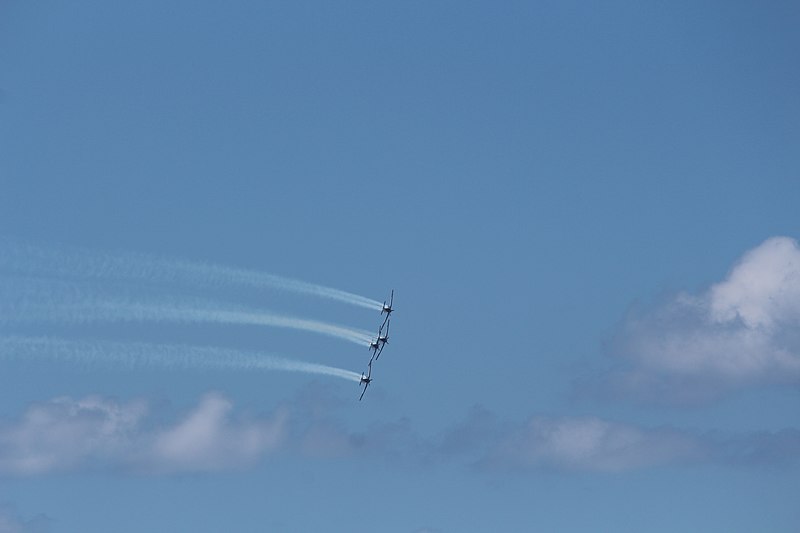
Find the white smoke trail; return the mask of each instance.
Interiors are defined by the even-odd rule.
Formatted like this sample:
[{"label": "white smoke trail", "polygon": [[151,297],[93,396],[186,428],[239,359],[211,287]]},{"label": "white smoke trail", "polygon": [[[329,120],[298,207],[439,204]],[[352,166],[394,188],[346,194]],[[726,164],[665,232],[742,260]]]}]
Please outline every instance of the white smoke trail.
[{"label": "white smoke trail", "polygon": [[91,279],[134,280],[158,283],[185,284],[196,286],[239,286],[261,289],[277,289],[329,299],[374,310],[380,310],[383,303],[350,292],[252,270],[163,258],[150,255],[126,252],[114,253],[104,253],[74,248],[47,249],[6,239],[0,239],[0,269],[19,273]]},{"label": "white smoke trail", "polygon": [[365,347],[371,342],[372,336],[370,332],[324,322],[241,308],[225,308],[197,302],[189,303],[145,303],[106,299],[96,299],[77,303],[19,303],[9,308],[0,304],[0,323],[11,323],[45,321],[51,321],[65,323],[87,323],[94,322],[143,321],[189,323],[198,322],[278,327],[312,332],[345,340]]},{"label": "white smoke trail", "polygon": [[299,318],[261,310],[219,303],[211,300],[173,296],[169,297],[143,294],[128,295],[126,287],[97,287],[57,280],[46,280],[26,278],[6,279],[0,278],[0,324],[7,323],[49,322],[74,323],[135,321],[175,322],[182,323],[199,322],[279,327],[313,332],[346,340],[364,346],[371,342],[372,336],[369,331],[319,321]]},{"label": "white smoke trail", "polygon": [[0,358],[22,360],[43,359],[90,365],[109,366],[116,368],[148,368],[152,367],[190,369],[272,370],[326,375],[360,383],[361,374],[352,371],[324,365],[297,361],[269,354],[261,354],[220,348],[138,343],[126,343],[102,341],[74,341],[44,337],[0,336]]}]

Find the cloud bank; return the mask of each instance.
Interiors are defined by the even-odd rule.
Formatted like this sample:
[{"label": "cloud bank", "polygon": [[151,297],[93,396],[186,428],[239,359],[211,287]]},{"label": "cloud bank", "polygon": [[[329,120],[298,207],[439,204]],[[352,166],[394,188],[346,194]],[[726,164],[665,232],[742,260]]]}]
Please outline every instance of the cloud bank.
[{"label": "cloud bank", "polygon": [[451,463],[470,465],[484,471],[520,472],[547,471],[609,473],[672,465],[722,464],[736,466],[790,465],[800,461],[800,429],[789,428],[778,432],[757,432],[734,434],[703,433],[670,427],[648,427],[591,417],[563,417],[533,416],[521,423],[505,422],[478,406],[461,421],[439,435],[421,436],[409,418],[373,423],[354,430],[351,423],[336,417],[325,398],[311,403],[299,401],[283,406],[264,416],[243,416],[234,412],[232,402],[217,392],[203,396],[196,406],[172,423],[153,423],[154,414],[147,402],[135,400],[125,403],[93,395],[82,399],[58,398],[29,407],[17,420],[0,423],[0,477],[26,477],[73,471],[111,471],[132,474],[165,475],[235,470],[251,466],[269,455],[281,454],[320,461],[329,460],[382,461],[395,466],[430,468]]},{"label": "cloud bank", "polygon": [[773,383],[800,384],[800,245],[789,237],[773,237],[746,253],[736,264],[725,279],[698,295],[681,293],[651,309],[632,311],[624,321],[612,345],[614,354],[628,365],[614,377],[614,383],[623,389],[668,400],[692,400],[733,388]]}]

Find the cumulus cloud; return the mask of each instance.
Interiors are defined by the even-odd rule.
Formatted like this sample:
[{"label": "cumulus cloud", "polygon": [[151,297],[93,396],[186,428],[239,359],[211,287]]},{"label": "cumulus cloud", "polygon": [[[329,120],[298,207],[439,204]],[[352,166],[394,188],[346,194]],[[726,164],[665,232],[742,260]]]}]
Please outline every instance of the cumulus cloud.
[{"label": "cumulus cloud", "polygon": [[279,412],[270,417],[250,419],[235,419],[230,415],[232,404],[219,394],[211,393],[202,398],[198,406],[176,424],[163,427],[148,427],[149,408],[145,402],[137,400],[124,404],[110,399],[93,396],[81,399],[57,398],[45,403],[32,405],[18,420],[0,424],[0,475],[28,476],[82,468],[121,468],[150,471],[210,471],[250,464],[264,454],[276,448],[282,438],[285,414]]},{"label": "cumulus cloud", "polygon": [[75,470],[113,470],[131,473],[167,474],[187,472],[208,472],[240,468],[253,464],[268,454],[283,451],[300,456],[320,459],[359,457],[381,458],[393,462],[399,461],[413,462],[425,455],[422,451],[427,444],[413,429],[409,419],[373,423],[356,429],[331,411],[335,401],[319,402],[320,398],[290,402],[266,416],[244,416],[235,412],[232,402],[219,393],[209,393],[202,397],[197,405],[171,423],[156,423],[157,413],[144,401],[121,402],[97,396],[76,399],[64,397],[32,405],[15,420],[0,421],[0,476],[32,476]]},{"label": "cumulus cloud", "polygon": [[252,463],[266,452],[276,449],[283,438],[286,418],[286,413],[282,411],[277,413],[270,419],[260,419],[234,422],[230,418],[230,412],[233,406],[231,402],[219,394],[211,393],[203,398],[197,408],[175,426],[156,433],[145,457],[145,462],[167,470],[217,470]]},{"label": "cumulus cloud", "polygon": [[137,438],[139,425],[146,412],[145,406],[140,402],[134,402],[124,405],[95,396],[82,399],[57,398],[46,403],[32,405],[17,423],[0,425],[0,474],[34,475],[52,471],[66,470],[88,461],[95,463],[106,461],[115,461],[129,452]]},{"label": "cumulus cloud", "polygon": [[681,293],[651,309],[634,311],[625,319],[613,344],[614,353],[629,364],[624,371],[615,376],[615,383],[628,389],[669,399],[692,399],[733,387],[776,382],[800,383],[800,248],[795,240],[785,237],[773,237],[746,253],[731,270],[726,279],[698,295]]},{"label": "cumulus cloud", "polygon": [[753,250],[745,254],[729,275],[726,280],[713,286],[708,296],[712,321],[719,323],[740,320],[747,328],[773,330],[778,327],[797,323],[800,318],[800,248],[795,240],[787,237],[775,237],[769,239]]}]

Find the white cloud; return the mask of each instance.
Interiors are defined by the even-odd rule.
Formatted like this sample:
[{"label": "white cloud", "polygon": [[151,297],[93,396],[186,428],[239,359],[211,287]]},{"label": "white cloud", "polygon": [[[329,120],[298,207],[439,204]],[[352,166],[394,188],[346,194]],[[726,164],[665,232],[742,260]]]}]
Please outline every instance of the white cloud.
[{"label": "white cloud", "polygon": [[711,317],[714,322],[723,323],[740,319],[747,328],[771,330],[787,323],[796,323],[800,318],[800,248],[795,240],[785,237],[775,237],[767,240],[759,246],[745,254],[731,272],[726,280],[712,287],[707,297],[710,303]]},{"label": "white cloud", "polygon": [[126,453],[133,443],[139,423],[146,411],[145,405],[137,401],[124,406],[112,401],[93,396],[78,400],[67,398],[57,398],[44,404],[36,404],[30,407],[17,424],[0,426],[0,473],[31,475],[57,470],[68,469],[90,458],[95,461],[111,460]]},{"label": "white cloud", "polygon": [[[518,471],[604,472],[609,473],[637,470],[662,466],[711,464],[741,467],[791,465],[800,463],[800,430],[791,427],[777,432],[760,431],[737,433],[701,432],[669,427],[646,427],[593,417],[558,417],[534,416],[524,424],[512,425],[499,423],[496,419],[488,425],[486,418],[471,416],[444,436],[437,458],[451,458],[455,455],[472,457],[475,465],[483,468]],[[459,441],[454,449],[453,440]]]},{"label": "white cloud", "polygon": [[197,408],[178,424],[155,435],[152,446],[145,457],[146,463],[151,463],[168,470],[216,470],[251,463],[267,451],[275,449],[283,438],[286,416],[286,412],[280,412],[270,420],[253,420],[235,423],[228,418],[233,404],[219,394],[211,393],[204,397]]},{"label": "white cloud", "polygon": [[773,382],[800,382],[800,248],[795,240],[784,237],[773,237],[745,254],[733,268],[726,279],[698,296],[682,293],[651,310],[632,314],[626,318],[614,345],[617,353],[632,364],[623,374],[619,382],[641,391],[669,395],[696,395],[702,389],[709,391],[728,387]]},{"label": "white cloud", "polygon": [[592,417],[588,418],[555,418],[535,417],[527,425],[505,438],[492,453],[492,460],[512,466],[591,471],[620,471],[690,460],[700,455],[702,447],[699,441],[686,434],[667,429],[645,429]]},{"label": "white cloud", "polygon": [[35,475],[80,468],[117,467],[149,471],[207,471],[235,467],[250,463],[278,446],[282,437],[285,414],[280,412],[271,417],[235,421],[230,415],[232,404],[220,395],[211,393],[205,396],[196,408],[177,424],[159,428],[145,427],[149,413],[146,403],[138,400],[125,404],[95,396],[82,399],[58,398],[45,403],[31,406],[16,422],[0,424],[0,475]]}]

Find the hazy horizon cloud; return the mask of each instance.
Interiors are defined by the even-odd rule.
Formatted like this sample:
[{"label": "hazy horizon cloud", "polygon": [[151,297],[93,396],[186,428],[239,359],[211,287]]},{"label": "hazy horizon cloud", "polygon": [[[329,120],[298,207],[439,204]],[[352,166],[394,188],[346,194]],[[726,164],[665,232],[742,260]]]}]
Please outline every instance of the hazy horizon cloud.
[{"label": "hazy horizon cloud", "polygon": [[173,422],[152,425],[153,414],[147,402],[140,399],[122,402],[94,395],[76,400],[65,396],[29,406],[18,419],[0,424],[0,476],[28,477],[80,470],[107,470],[130,474],[164,475],[235,470],[255,464],[269,454],[287,452],[302,458],[376,460],[428,469],[450,463],[476,466],[481,471],[540,471],[616,473],[669,465],[724,464],[739,467],[754,467],[797,463],[800,458],[800,429],[789,428],[776,432],[757,431],[732,434],[665,427],[649,427],[598,418],[536,415],[521,423],[504,422],[486,409],[476,406],[464,419],[435,436],[420,435],[411,419],[401,418],[355,430],[346,421],[333,416],[325,406],[308,408],[302,400],[282,406],[265,415],[245,416],[236,412],[232,402],[219,392],[204,394],[196,405]]}]

